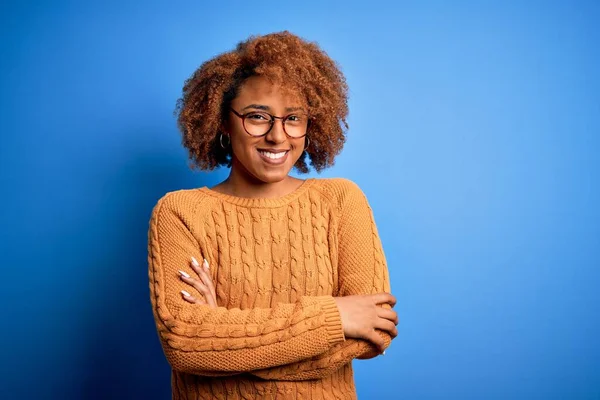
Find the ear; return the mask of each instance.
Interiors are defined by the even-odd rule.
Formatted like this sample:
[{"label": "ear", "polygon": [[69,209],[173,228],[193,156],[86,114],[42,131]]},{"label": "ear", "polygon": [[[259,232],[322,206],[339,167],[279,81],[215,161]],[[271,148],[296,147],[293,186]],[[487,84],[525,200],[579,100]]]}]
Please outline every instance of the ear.
[{"label": "ear", "polygon": [[222,122],[219,128],[219,131],[223,133],[225,135],[229,136],[229,125],[227,121],[223,121],[225,122]]}]

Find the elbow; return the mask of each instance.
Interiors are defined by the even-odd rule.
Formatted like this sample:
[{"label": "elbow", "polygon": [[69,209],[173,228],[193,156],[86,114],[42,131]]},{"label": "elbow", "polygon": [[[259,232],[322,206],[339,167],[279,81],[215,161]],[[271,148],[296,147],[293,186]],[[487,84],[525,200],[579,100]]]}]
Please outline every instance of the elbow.
[{"label": "elbow", "polygon": [[194,374],[198,374],[199,367],[202,363],[197,352],[191,352],[182,350],[178,339],[171,336],[169,337],[163,337],[161,341],[163,349],[166,359],[172,370],[184,373]]},{"label": "elbow", "polygon": [[189,343],[187,343],[178,336],[171,333],[163,333],[161,336],[161,343],[165,357],[172,370],[184,373],[199,375],[204,375],[203,371],[209,369],[205,367],[209,362],[210,357],[204,356],[210,352],[194,351],[189,347]]},{"label": "elbow", "polygon": [[190,361],[189,358],[185,357],[185,353],[175,349],[163,346],[164,353],[166,357],[168,363],[172,369],[172,370],[184,373],[188,373],[190,374],[194,373],[194,367]]}]

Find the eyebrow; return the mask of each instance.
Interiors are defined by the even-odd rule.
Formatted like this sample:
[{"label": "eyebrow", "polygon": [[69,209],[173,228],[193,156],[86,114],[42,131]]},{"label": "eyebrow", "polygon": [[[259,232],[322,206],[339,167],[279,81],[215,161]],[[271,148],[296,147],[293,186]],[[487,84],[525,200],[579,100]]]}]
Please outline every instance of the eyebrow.
[{"label": "eyebrow", "polygon": [[[260,104],[250,104],[242,109],[242,111],[252,108],[267,111],[271,111],[271,109],[269,106]],[[291,112],[300,110],[304,111],[304,107],[289,107],[285,108],[286,113],[287,112]]]}]

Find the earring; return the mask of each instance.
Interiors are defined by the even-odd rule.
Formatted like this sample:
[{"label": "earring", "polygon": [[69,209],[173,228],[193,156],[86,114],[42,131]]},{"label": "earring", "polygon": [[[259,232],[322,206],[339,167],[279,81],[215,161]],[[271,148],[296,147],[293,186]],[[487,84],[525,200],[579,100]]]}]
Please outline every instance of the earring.
[{"label": "earring", "polygon": [[223,133],[220,133],[219,140],[220,144],[223,149],[227,149],[228,148],[226,147],[230,145],[230,140],[228,136],[226,135],[224,135],[228,137],[228,142],[227,146],[224,145],[223,142]]},{"label": "earring", "polygon": [[305,147],[304,150],[305,151],[307,150],[310,145],[310,139],[307,135],[306,139],[308,143]]}]

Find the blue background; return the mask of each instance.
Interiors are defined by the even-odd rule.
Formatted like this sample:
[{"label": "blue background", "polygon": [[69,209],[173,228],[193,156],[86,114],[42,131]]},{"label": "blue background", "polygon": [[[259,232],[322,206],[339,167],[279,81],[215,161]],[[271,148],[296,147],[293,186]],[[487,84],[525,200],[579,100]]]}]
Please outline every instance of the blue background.
[{"label": "blue background", "polygon": [[0,174],[2,349],[0,398],[81,399],[170,398],[169,370],[158,341],[149,304],[146,256],[147,225],[152,206],[166,191],[217,184],[228,172],[190,172],[172,113],[184,80],[205,60],[231,48],[248,36],[287,29],[319,44],[341,65],[351,87],[349,140],[335,167],[317,176],[343,176],[358,182],[370,199],[387,256],[400,319],[400,334],[384,357],[354,363],[359,398],[456,399],[600,399],[600,198],[598,174],[600,170],[600,7],[594,2],[431,2],[295,3],[143,2],[3,1],[0,10]]}]

